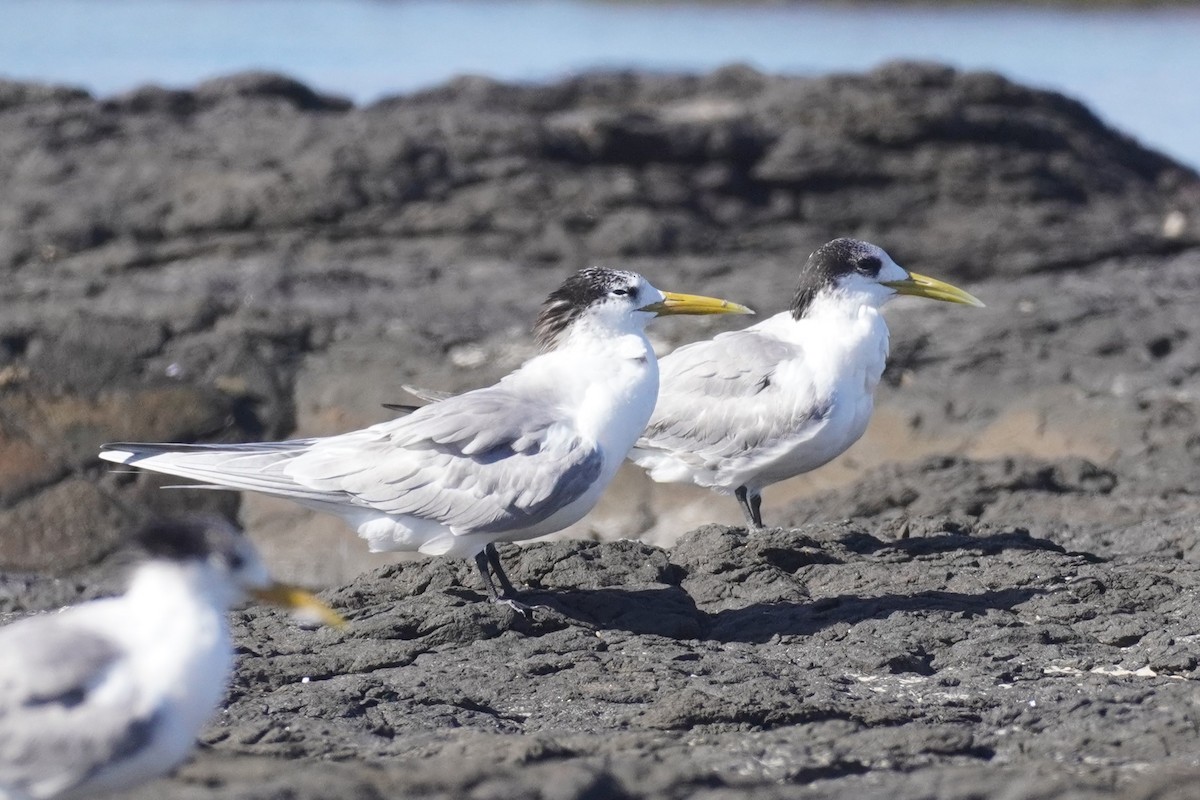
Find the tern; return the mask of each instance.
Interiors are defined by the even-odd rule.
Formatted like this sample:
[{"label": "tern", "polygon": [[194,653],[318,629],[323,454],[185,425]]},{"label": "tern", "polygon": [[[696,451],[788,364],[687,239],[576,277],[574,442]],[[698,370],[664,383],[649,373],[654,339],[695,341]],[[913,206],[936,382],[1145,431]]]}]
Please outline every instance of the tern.
[{"label": "tern", "polygon": [[878,245],[840,237],[813,251],[803,268],[790,308],[751,327],[680,347],[660,360],[661,389],[648,427],[629,455],[657,482],[688,482],[736,497],[751,528],[762,528],[761,493],[764,487],[818,468],[848,449],[864,433],[873,410],[873,394],[885,367],[890,335],[880,307],[899,294],[982,307],[980,300],[952,285],[902,269]]},{"label": "tern", "polygon": [[206,487],[259,491],[342,517],[375,552],[399,550],[474,559],[490,598],[527,614],[501,565],[495,542],[529,539],[558,531],[581,519],[594,506],[650,418],[659,388],[657,360],[643,329],[650,319],[661,315],[753,313],[744,306],[719,299],[661,291],[637,273],[591,267],[572,276],[548,296],[533,330],[542,352],[492,386],[461,394],[365,429],[327,437],[252,444],[109,444],[99,454],[107,460],[201,481]]},{"label": "tern", "polygon": [[150,524],[137,536],[150,558],[136,568],[125,595],[88,602],[61,612],[25,618],[0,629],[0,799],[79,798],[130,787],[168,772],[187,757],[198,733],[222,699],[234,658],[226,611],[246,595],[302,610],[327,623],[342,624],[340,616],[304,590],[272,582],[252,543],[224,519],[197,517]]}]

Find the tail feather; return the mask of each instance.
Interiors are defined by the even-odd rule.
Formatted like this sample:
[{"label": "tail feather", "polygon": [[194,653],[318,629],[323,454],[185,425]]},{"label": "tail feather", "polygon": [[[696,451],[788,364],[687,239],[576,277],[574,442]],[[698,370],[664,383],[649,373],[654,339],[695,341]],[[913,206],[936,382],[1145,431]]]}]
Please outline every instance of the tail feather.
[{"label": "tail feather", "polygon": [[284,469],[288,461],[305,452],[312,439],[244,444],[194,444],[114,443],[103,445],[99,457],[104,460],[198,481],[204,485],[190,488],[212,488],[255,491],[302,501],[327,502],[334,498],[329,492],[314,489],[297,483]]}]

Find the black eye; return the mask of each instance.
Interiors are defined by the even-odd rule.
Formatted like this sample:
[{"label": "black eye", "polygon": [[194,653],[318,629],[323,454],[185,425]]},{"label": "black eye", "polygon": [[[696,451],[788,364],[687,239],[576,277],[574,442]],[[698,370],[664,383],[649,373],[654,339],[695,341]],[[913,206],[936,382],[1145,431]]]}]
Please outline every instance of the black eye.
[{"label": "black eye", "polygon": [[241,554],[233,553],[228,557],[228,564],[231,570],[238,570],[245,566],[245,559]]},{"label": "black eye", "polygon": [[618,288],[613,290],[612,294],[619,296],[626,296],[632,294],[632,290],[628,288]]},{"label": "black eye", "polygon": [[882,264],[880,258],[873,256],[868,256],[859,260],[856,269],[861,274],[874,276],[878,274]]}]

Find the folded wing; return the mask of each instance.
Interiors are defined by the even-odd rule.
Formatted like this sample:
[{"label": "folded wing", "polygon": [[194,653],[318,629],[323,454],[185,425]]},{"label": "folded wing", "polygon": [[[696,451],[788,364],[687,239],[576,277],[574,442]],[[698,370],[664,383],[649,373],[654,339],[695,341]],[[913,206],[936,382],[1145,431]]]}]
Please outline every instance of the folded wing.
[{"label": "folded wing", "polygon": [[191,446],[127,444],[106,445],[102,458],[193,479],[213,487],[258,491],[288,498],[349,516],[355,509],[375,511],[401,520],[407,516],[438,522],[456,533],[504,531],[534,525],[581,496],[601,473],[602,457],[595,444],[579,436],[570,421],[549,404],[540,404],[497,387],[488,387],[425,406],[404,417],[338,436],[273,443]]},{"label": "folded wing", "polygon": [[131,676],[122,672],[122,651],[109,640],[69,623],[41,618],[36,625],[19,622],[3,630],[0,645],[5,655],[0,660],[0,789],[11,786],[26,794],[55,793],[82,784],[97,773],[137,754],[149,741],[156,721],[152,714],[138,716],[133,713],[135,688]]},{"label": "folded wing", "polygon": [[823,404],[810,391],[796,392],[795,386],[811,386],[811,381],[794,380],[805,368],[800,347],[752,330],[727,333],[677,350],[660,361],[660,395],[652,418],[631,457],[647,469],[668,468],[665,459],[682,468],[713,473],[732,466],[729,461],[750,458],[810,437],[823,422]]}]

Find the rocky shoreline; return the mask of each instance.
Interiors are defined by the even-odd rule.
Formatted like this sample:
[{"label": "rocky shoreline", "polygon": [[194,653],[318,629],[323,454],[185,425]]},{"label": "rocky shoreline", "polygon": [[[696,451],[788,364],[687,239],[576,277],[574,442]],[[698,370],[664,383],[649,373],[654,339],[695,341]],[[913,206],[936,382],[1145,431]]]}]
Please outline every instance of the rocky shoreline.
[{"label": "rocky shoreline", "polygon": [[[929,64],[892,64],[867,74],[786,80],[736,67],[701,76],[597,74],[545,86],[510,86],[473,79],[359,108],[276,75],[232,75],[183,92],[150,88],[102,100],[71,89],[0,82],[0,569],[0,620],[110,591],[119,584],[121,539],[142,513],[204,507],[239,516],[283,575],[317,585],[353,622],[346,632],[297,630],[273,611],[238,612],[239,673],[194,762],[129,797],[228,798],[374,797],[1185,798],[1200,775],[1196,749],[1200,626],[1197,299],[1200,269],[1200,177],[1137,144],[1067,97]],[[527,331],[541,299],[570,270],[593,263],[639,269],[667,288],[728,296],[769,312],[782,308],[802,257],[836,234],[875,240],[906,266],[963,284],[990,306],[979,313],[899,301],[888,309],[894,350],[869,435],[835,465],[766,493],[767,519],[785,527],[747,535],[732,500],[623,473],[601,507],[562,540],[509,548],[504,559],[547,608],[530,622],[484,603],[467,564],[374,557],[336,522],[251,497],[158,490],[161,481],[108,471],[94,457],[101,441],[271,438],[337,432],[384,419],[406,383],[455,390],[491,382],[533,351]],[[654,329],[664,349],[715,330],[691,323]]]}]

